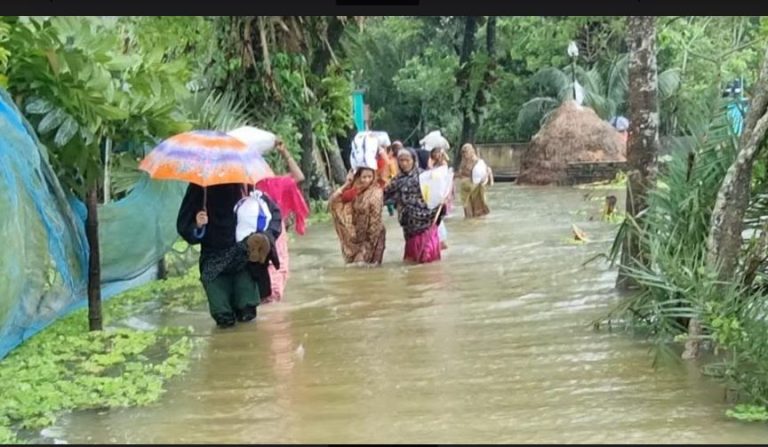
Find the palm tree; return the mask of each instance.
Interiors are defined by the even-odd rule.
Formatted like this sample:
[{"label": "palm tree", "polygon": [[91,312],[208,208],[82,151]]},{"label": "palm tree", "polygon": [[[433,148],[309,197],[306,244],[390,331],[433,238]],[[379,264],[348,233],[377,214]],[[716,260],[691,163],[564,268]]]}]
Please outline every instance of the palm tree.
[{"label": "palm tree", "polygon": [[[542,69],[533,76],[532,83],[551,95],[535,97],[523,104],[518,114],[517,125],[519,130],[537,130],[553,110],[565,101],[574,99],[573,95],[574,89],[572,73],[575,69],[576,90],[583,94],[583,104],[592,108],[601,118],[606,119],[626,113],[628,93],[628,69],[629,61],[628,54],[622,54],[614,60],[604,77],[596,65],[587,70],[577,65],[563,68],[550,67]],[[670,98],[680,87],[680,69],[667,69],[658,75],[659,92],[662,100]]]}]

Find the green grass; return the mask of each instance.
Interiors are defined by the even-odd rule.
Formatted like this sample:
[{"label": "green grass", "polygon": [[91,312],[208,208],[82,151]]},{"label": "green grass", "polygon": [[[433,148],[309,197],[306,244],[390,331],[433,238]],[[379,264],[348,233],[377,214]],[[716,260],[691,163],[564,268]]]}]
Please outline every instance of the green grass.
[{"label": "green grass", "polygon": [[142,331],[116,327],[120,320],[139,313],[146,303],[160,301],[164,308],[193,307],[205,303],[205,298],[198,279],[197,269],[190,269],[188,274],[162,281],[155,281],[117,296],[104,303],[105,331],[88,332],[87,309],[83,309],[57,321],[21,345],[0,362],[0,443],[20,443],[19,433],[28,430],[38,430],[54,424],[62,413],[75,410],[136,406],[149,404],[159,399],[168,380],[180,374],[187,368],[193,344],[190,338],[191,328],[167,327],[149,331]]}]

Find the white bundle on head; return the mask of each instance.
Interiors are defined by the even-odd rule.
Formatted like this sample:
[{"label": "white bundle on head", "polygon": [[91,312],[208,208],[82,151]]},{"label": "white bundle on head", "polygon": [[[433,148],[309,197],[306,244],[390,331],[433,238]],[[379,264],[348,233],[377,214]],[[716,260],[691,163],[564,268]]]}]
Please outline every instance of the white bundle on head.
[{"label": "white bundle on head", "polygon": [[447,139],[442,136],[441,132],[438,129],[437,131],[433,131],[426,135],[420,142],[421,147],[426,150],[430,151],[435,148],[440,148],[446,150],[450,149],[450,145]]},{"label": "white bundle on head", "polygon": [[380,146],[389,146],[391,145],[391,141],[389,136],[387,132],[383,131],[371,131],[371,132],[378,140]]},{"label": "white bundle on head", "polygon": [[227,133],[228,135],[238,139],[247,145],[252,149],[257,151],[262,155],[275,147],[277,139],[276,135],[265,130],[250,126],[243,126]]},{"label": "white bundle on head", "polygon": [[353,140],[350,155],[350,165],[353,170],[363,167],[376,170],[377,166],[376,157],[380,143],[379,137],[372,132],[359,132]]}]

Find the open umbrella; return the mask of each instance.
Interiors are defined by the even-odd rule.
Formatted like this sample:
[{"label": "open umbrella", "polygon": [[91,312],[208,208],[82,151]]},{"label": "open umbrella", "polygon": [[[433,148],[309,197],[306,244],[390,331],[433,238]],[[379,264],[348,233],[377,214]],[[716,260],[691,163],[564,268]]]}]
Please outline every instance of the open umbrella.
[{"label": "open umbrella", "polygon": [[[272,170],[259,152],[240,140],[223,132],[204,130],[199,130],[178,134],[163,141],[146,156],[140,164],[139,168],[147,172],[153,179],[184,181],[206,187],[215,185],[237,183],[254,184],[264,178],[274,176]],[[207,196],[204,192],[204,210]]]}]

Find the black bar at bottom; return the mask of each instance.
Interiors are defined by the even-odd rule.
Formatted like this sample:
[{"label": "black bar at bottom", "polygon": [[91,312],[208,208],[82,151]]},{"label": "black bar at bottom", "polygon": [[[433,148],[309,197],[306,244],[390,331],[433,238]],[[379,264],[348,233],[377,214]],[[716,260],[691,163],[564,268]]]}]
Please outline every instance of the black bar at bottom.
[{"label": "black bar at bottom", "polygon": [[378,6],[418,6],[421,0],[336,0],[336,6],[361,6],[365,5]]}]

